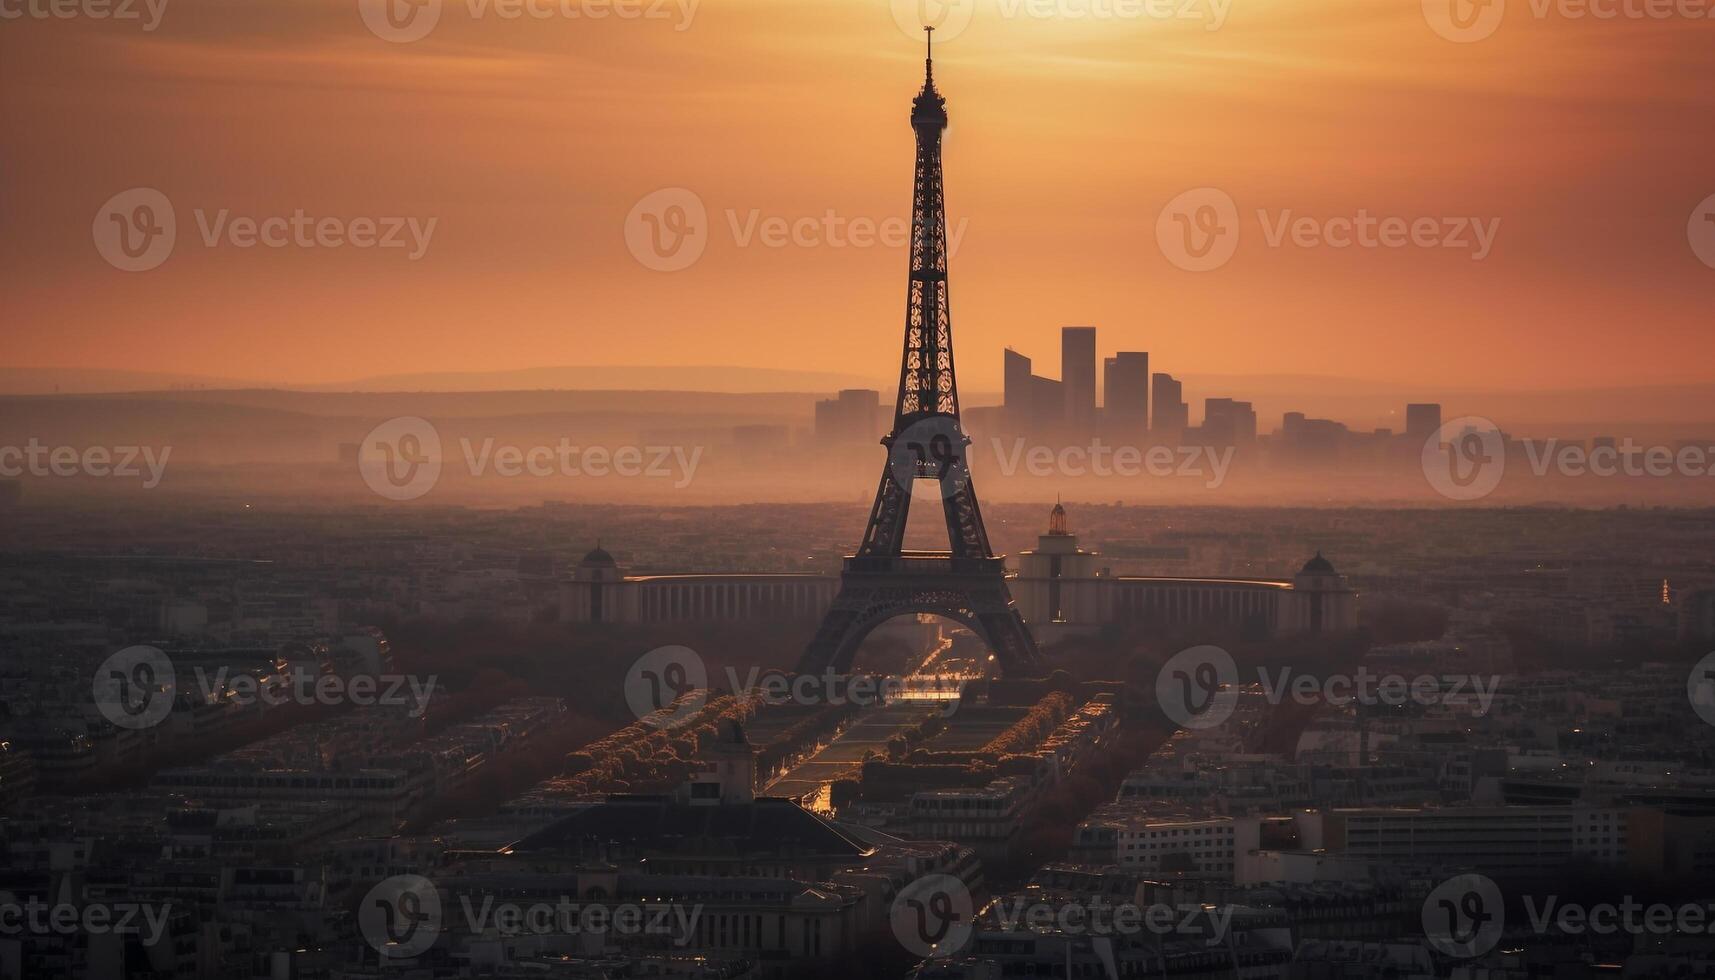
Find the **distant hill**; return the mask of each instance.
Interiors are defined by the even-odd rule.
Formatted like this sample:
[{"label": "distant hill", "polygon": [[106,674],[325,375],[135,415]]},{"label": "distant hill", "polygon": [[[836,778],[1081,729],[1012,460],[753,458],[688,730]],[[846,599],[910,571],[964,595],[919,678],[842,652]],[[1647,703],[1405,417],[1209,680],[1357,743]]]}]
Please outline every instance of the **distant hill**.
[{"label": "distant hill", "polygon": [[489,372],[441,372],[374,376],[333,384],[293,386],[315,391],[435,391],[448,392],[554,390],[660,390],[727,393],[830,392],[843,388],[882,388],[882,380],[849,374],[755,367],[558,366]]},{"label": "distant hill", "polygon": [[0,394],[36,395],[41,394],[83,394],[146,391],[160,391],[189,388],[233,388],[262,386],[255,381],[197,375],[109,369],[0,367]]},{"label": "distant hill", "polygon": [[810,392],[830,393],[842,388],[888,388],[884,379],[842,373],[751,367],[559,366],[488,372],[439,372],[372,376],[331,383],[302,384],[285,379],[251,380],[155,372],[70,368],[0,368],[0,394],[86,394],[204,389],[281,389],[326,392],[478,392],[556,390],[666,390],[729,393]]},{"label": "distant hill", "polygon": [[[203,376],[119,370],[0,368],[0,396],[112,396],[132,393],[159,400],[267,408],[313,416],[385,417],[400,414],[488,417],[566,412],[608,417],[616,424],[627,414],[638,425],[658,424],[661,416],[704,415],[709,424],[787,421],[808,424],[815,400],[852,386],[880,390],[884,406],[892,403],[894,382],[838,373],[750,367],[559,366],[496,372],[447,372],[375,376],[328,384],[265,383]],[[1702,434],[1715,424],[1715,384],[1676,384],[1598,388],[1506,389],[1411,385],[1360,379],[1295,375],[1209,375],[1181,374],[1193,421],[1200,420],[1206,397],[1229,397],[1253,403],[1262,433],[1278,429],[1285,411],[1338,420],[1357,430],[1404,427],[1404,405],[1409,402],[1440,402],[1447,420],[1470,414],[1484,417],[1519,433],[1587,437],[1594,435],[1668,435],[1693,426]],[[967,409],[1000,403],[1001,393],[967,384],[961,394]]]}]

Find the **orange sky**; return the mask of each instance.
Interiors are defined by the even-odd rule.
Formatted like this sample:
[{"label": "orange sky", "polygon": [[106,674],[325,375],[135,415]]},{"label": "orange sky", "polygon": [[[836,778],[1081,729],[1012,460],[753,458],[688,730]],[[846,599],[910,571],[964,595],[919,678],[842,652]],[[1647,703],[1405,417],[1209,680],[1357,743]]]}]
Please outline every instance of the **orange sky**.
[{"label": "orange sky", "polygon": [[[428,38],[389,44],[366,28],[355,0],[167,0],[160,23],[25,18],[0,24],[0,290],[8,327],[0,365],[129,368],[308,383],[399,372],[584,364],[753,364],[889,376],[898,364],[906,259],[900,248],[739,244],[732,225],[765,218],[901,219],[909,206],[911,147],[907,111],[921,74],[921,51],[884,0],[702,0],[688,21],[669,3],[662,18],[473,16],[466,0],[447,0]],[[1688,243],[1688,221],[1715,187],[1715,20],[1577,20],[1515,0],[1492,38],[1460,45],[1435,34],[1419,0],[1222,0],[1226,18],[1212,31],[1210,0],[1172,0],[1200,19],[1064,15],[1128,0],[976,0],[973,19],[938,46],[937,77],[953,118],[946,151],[950,219],[967,222],[951,275],[961,378],[970,386],[997,386],[1001,346],[1014,345],[1057,374],[1060,324],[1097,324],[1103,349],[1150,349],[1158,369],[1184,373],[1310,373],[1465,386],[1715,381],[1715,275]],[[1456,249],[1269,248],[1255,211],[1315,216],[1468,217],[1501,222],[1493,252],[1481,262]],[[435,220],[427,251],[414,262],[402,250],[204,245],[195,213]],[[1230,194],[1240,212],[1240,247],[1230,263],[1206,274],[1177,269],[1157,247],[1157,217],[1176,194],[1206,185]],[[150,272],[118,272],[94,247],[91,224],[109,197],[133,187],[157,188],[174,205],[179,237],[170,259]],[[682,272],[647,270],[628,250],[624,225],[638,199],[667,186],[690,189],[709,211],[707,252]],[[607,0],[566,0],[580,14],[612,6]]]}]

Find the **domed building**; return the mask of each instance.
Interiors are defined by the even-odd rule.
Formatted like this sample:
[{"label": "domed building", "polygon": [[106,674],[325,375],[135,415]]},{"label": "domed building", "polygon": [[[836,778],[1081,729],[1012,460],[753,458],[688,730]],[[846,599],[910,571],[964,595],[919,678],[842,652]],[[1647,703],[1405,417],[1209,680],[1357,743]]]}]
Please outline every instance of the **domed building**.
[{"label": "domed building", "polygon": [[1071,533],[1067,512],[1058,502],[1051,512],[1047,534],[1039,535],[1037,547],[1018,555],[1019,574],[1011,589],[1018,607],[1041,641],[1052,642],[1052,629],[1046,635],[1041,628],[1055,624],[1097,624],[1107,621],[1106,581],[1097,566],[1099,553],[1080,549],[1076,535]]},{"label": "domed building", "polygon": [[562,617],[572,621],[598,623],[623,619],[618,601],[624,585],[624,577],[612,555],[605,550],[598,541],[595,547],[585,555],[573,572],[572,587],[566,603],[562,608]]},{"label": "domed building", "polygon": [[1294,597],[1289,621],[1284,624],[1287,631],[1317,633],[1355,628],[1356,623],[1355,594],[1330,562],[1318,551],[1293,579],[1292,589]]},{"label": "domed building", "polygon": [[1327,559],[1318,553],[1290,580],[1114,576],[1100,566],[1100,553],[1081,548],[1062,503],[1050,512],[1047,534],[1039,535],[1037,548],[1019,554],[1019,574],[1009,585],[1021,612],[1040,642],[1050,643],[1069,634],[1089,631],[1109,623],[1148,623],[1167,628],[1202,625],[1234,626],[1254,636],[1337,632],[1356,628],[1356,595]]}]

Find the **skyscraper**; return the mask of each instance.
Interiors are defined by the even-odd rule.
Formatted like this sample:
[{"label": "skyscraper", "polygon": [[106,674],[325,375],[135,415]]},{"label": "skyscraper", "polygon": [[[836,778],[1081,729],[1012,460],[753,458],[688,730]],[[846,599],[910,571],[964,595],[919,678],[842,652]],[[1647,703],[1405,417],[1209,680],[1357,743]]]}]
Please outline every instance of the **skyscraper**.
[{"label": "skyscraper", "polygon": [[1182,436],[1188,424],[1188,407],[1183,398],[1183,385],[1169,374],[1155,373],[1152,379],[1152,432],[1158,435],[1158,442],[1172,444]]},{"label": "skyscraper", "polygon": [[846,389],[839,392],[837,398],[818,401],[815,408],[815,432],[817,440],[822,444],[861,442],[874,443],[884,427],[881,417],[881,392],[870,389]]},{"label": "skyscraper", "polygon": [[1104,430],[1124,444],[1139,439],[1148,431],[1150,418],[1149,383],[1149,354],[1145,352],[1120,352],[1104,360]]},{"label": "skyscraper", "polygon": [[1065,414],[1069,433],[1075,436],[1086,436],[1093,433],[1096,415],[1096,328],[1067,326],[1062,330],[1062,382],[1066,408]]},{"label": "skyscraper", "polygon": [[1033,387],[1031,383],[1032,359],[1007,347],[1003,356],[1003,401],[1005,422],[1010,431],[1020,433],[1031,431],[1035,427],[1034,416]]},{"label": "skyscraper", "polygon": [[1408,438],[1419,441],[1427,440],[1430,436],[1439,430],[1442,424],[1442,405],[1435,403],[1419,403],[1406,405],[1406,434]]},{"label": "skyscraper", "polygon": [[1256,414],[1251,403],[1238,401],[1228,398],[1210,398],[1205,400],[1205,413],[1202,428],[1205,437],[1211,445],[1228,446],[1240,446],[1254,443],[1257,432]]}]

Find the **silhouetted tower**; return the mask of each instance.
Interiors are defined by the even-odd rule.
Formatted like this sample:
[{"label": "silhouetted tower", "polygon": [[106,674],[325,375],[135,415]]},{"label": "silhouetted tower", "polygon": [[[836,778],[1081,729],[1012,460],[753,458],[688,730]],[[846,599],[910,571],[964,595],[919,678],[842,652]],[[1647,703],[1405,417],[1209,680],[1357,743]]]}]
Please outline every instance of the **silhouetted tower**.
[{"label": "silhouetted tower", "polygon": [[[917,139],[907,304],[900,380],[893,427],[882,443],[889,451],[862,543],[845,564],[841,591],[803,658],[802,670],[847,669],[863,636],[886,619],[912,612],[932,612],[966,623],[986,639],[1004,668],[1036,661],[1035,644],[1011,600],[1004,580],[1004,563],[991,549],[966,461],[970,439],[962,430],[955,376],[948,288],[948,255],[940,140],[948,122],[945,101],[933,84],[932,28],[925,28],[930,41],[924,85],[912,104],[911,123]],[[931,483],[937,488],[949,537],[948,552],[905,553],[903,545],[913,494],[927,497],[919,485]]]},{"label": "silhouetted tower", "polygon": [[[941,497],[954,557],[992,557],[964,456],[969,440],[960,427],[948,293],[948,256],[940,140],[948,122],[945,100],[934,87],[931,49],[923,88],[914,101],[910,121],[917,138],[909,277],[903,353],[895,417],[891,432],[881,442],[890,449],[890,464],[884,469],[859,555],[898,555],[903,543],[913,488],[905,483],[913,477],[938,480],[942,487]],[[932,43],[933,28],[925,28]]]}]

